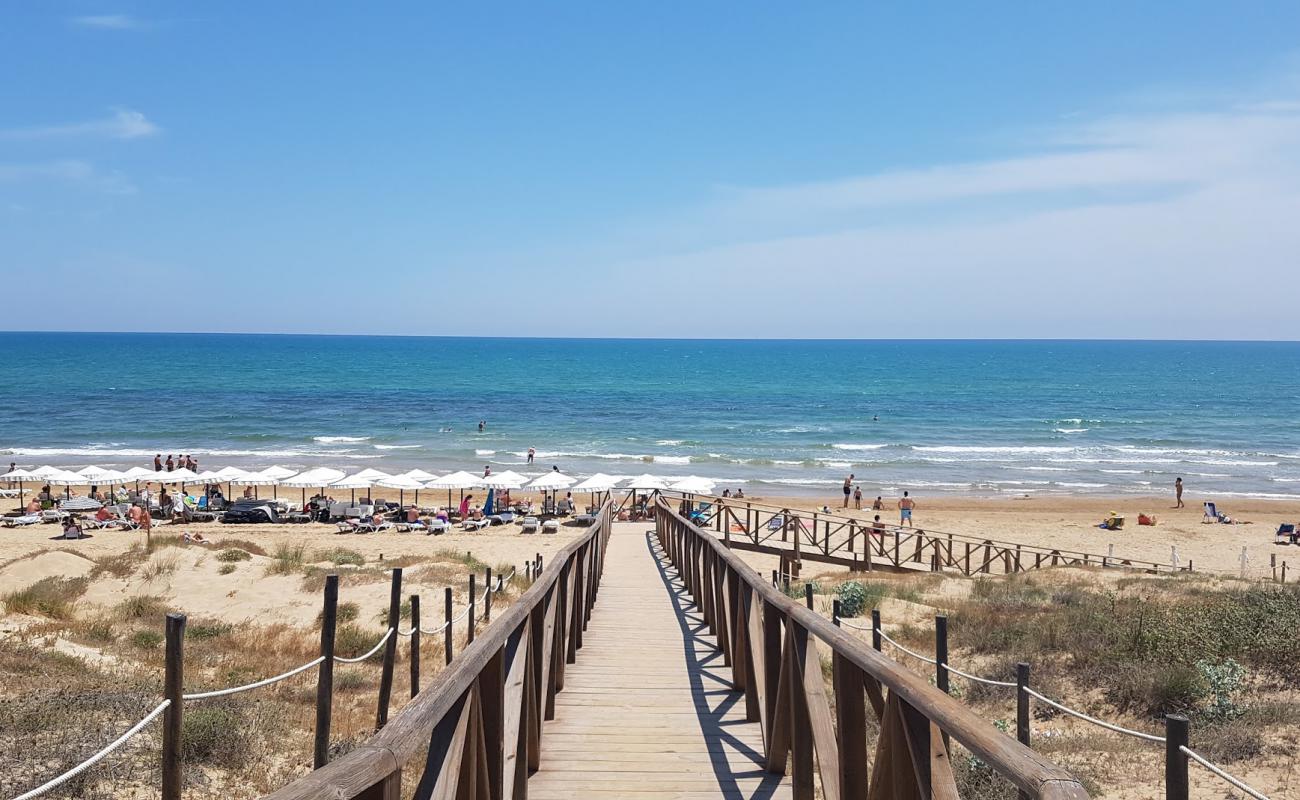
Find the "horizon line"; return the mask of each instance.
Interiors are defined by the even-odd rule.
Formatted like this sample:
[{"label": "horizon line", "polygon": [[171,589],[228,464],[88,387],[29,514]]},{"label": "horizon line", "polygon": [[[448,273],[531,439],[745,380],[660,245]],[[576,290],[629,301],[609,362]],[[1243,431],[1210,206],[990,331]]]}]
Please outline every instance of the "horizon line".
[{"label": "horizon line", "polygon": [[0,335],[44,334],[55,335],[192,336],[264,336],[330,338],[387,338],[420,339],[562,341],[615,341],[748,342],[1049,342],[1072,343],[1090,342],[1105,343],[1230,343],[1297,344],[1300,339],[1260,339],[1252,338],[1230,339],[1208,338],[1074,337],[860,337],[711,337],[673,336],[556,336],[372,333],[223,331],[31,330],[16,330],[0,329]]}]

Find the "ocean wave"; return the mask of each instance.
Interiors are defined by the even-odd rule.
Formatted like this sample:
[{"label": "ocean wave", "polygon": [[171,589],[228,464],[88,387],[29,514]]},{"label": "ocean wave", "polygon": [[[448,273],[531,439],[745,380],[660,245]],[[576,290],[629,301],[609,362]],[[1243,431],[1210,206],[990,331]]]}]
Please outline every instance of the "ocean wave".
[{"label": "ocean wave", "polygon": [[656,455],[653,458],[653,463],[680,465],[690,464],[692,459],[688,456],[678,456]]},{"label": "ocean wave", "polygon": [[763,478],[756,481],[756,483],[778,485],[801,486],[836,486],[839,482],[834,480],[801,478]]},{"label": "ocean wave", "polygon": [[890,445],[884,444],[864,444],[842,443],[835,443],[830,446],[834,449],[849,451],[872,451],[886,448]]},{"label": "ocean wave", "polygon": [[675,446],[682,445],[685,440],[667,439],[655,441],[655,445],[666,446]]},{"label": "ocean wave", "polygon": [[1270,477],[1269,480],[1274,482],[1287,483],[1293,483],[1300,482],[1300,477]]},{"label": "ocean wave", "polygon": [[1052,432],[1064,434],[1077,434],[1087,432],[1090,428],[1054,428]]},{"label": "ocean wave", "polygon": [[312,440],[324,444],[344,444],[359,443],[368,441],[372,438],[368,436],[315,436]]},{"label": "ocean wave", "polygon": [[1076,488],[1103,488],[1108,486],[1109,484],[1103,483],[1081,482],[1067,482],[1061,481],[1054,484],[1061,487]]},{"label": "ocean wave", "polygon": [[1030,454],[1065,453],[1074,452],[1078,449],[1073,447],[1053,446],[954,446],[949,445],[939,446],[919,446],[915,445],[910,448],[917,452],[964,453],[997,453],[1014,454],[1019,453]]},{"label": "ocean wave", "polygon": [[[1038,466],[1007,466],[1006,469],[1019,471],[1068,472],[1075,471],[1070,468],[1064,467]],[[958,459],[950,459],[955,462]]]},{"label": "ocean wave", "polygon": [[374,445],[375,449],[382,450],[395,450],[418,449],[422,449],[423,445],[413,444],[407,444],[405,445]]},{"label": "ocean wave", "polygon": [[[475,455],[482,457],[495,455],[497,452],[496,450],[486,449],[475,449]],[[526,453],[522,454],[520,453],[521,457],[526,457]]]},{"label": "ocean wave", "polygon": [[1110,474],[1144,474],[1151,471],[1149,470],[1127,469],[1107,469],[1103,468],[1098,471]]},{"label": "ocean wave", "polygon": [[1296,494],[1275,493],[1263,492],[1243,492],[1221,491],[1216,493],[1217,496],[1231,497],[1296,501],[1300,500],[1300,495]]}]

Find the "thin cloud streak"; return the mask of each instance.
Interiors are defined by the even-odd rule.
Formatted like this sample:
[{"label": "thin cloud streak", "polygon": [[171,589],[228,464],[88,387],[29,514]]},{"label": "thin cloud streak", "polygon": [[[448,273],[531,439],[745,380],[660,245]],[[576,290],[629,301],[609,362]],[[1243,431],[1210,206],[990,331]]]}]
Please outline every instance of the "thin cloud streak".
[{"label": "thin cloud streak", "polygon": [[0,139],[11,140],[46,140],[88,138],[127,140],[151,137],[160,133],[161,129],[140,112],[129,109],[119,108],[113,110],[110,116],[102,119],[47,126],[38,126],[0,130]]},{"label": "thin cloud streak", "polygon": [[86,15],[69,18],[70,23],[78,27],[106,30],[137,30],[145,27],[144,23],[128,15],[122,14],[107,14],[103,15]]}]

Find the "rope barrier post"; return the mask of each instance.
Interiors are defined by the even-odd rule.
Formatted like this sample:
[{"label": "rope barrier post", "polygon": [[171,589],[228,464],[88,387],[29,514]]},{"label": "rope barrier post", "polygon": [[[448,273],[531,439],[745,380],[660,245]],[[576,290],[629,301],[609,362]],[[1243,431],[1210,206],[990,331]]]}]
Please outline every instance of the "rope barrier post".
[{"label": "rope barrier post", "polygon": [[[1026,747],[1030,747],[1030,697],[1027,691],[1030,681],[1030,665],[1025,662],[1017,662],[1016,667],[1016,685],[1017,693],[1016,716],[1016,732],[1017,740]],[[1018,793],[1020,800],[1029,800],[1029,795],[1022,790]]]},{"label": "rope barrier post", "polygon": [[773,587],[777,587],[779,585],[778,580],[778,571],[774,569],[772,572],[772,583]]},{"label": "rope barrier post", "polygon": [[445,615],[444,638],[445,663],[450,664],[453,658],[454,639],[453,636],[453,621],[452,617],[453,609],[453,591],[449,586],[445,590]]},{"label": "rope barrier post", "polygon": [[483,620],[485,623],[490,622],[491,616],[493,585],[492,580],[493,578],[491,566],[485,568],[485,586],[486,592],[484,602]]},{"label": "rope barrier post", "polygon": [[841,601],[838,599],[834,599],[832,607],[832,621],[835,626],[840,627],[841,625],[840,619],[841,611]]},{"label": "rope barrier post", "polygon": [[1166,725],[1166,759],[1165,770],[1166,800],[1187,800],[1189,795],[1188,772],[1188,758],[1179,748],[1189,747],[1189,723],[1187,717],[1179,715],[1167,715],[1165,719]]},{"label": "rope barrier post", "polygon": [[814,606],[814,601],[813,584],[810,582],[805,582],[805,597],[806,605],[809,610],[813,610]]},{"label": "rope barrier post", "polygon": [[420,624],[420,598],[418,594],[410,595],[411,612],[411,623],[412,627],[410,649],[410,695],[413,699],[418,695],[420,682],[420,641],[421,637]]},{"label": "rope barrier post", "polygon": [[182,792],[182,768],[180,756],[183,716],[183,645],[186,617],[178,613],[166,614],[164,699],[170,702],[164,713],[161,760],[163,800],[180,800]]},{"label": "rope barrier post", "polygon": [[325,584],[322,617],[320,652],[323,661],[319,664],[316,698],[316,717],[313,756],[314,769],[319,769],[329,762],[329,744],[331,729],[334,656],[337,618],[338,575],[327,575]]},{"label": "rope barrier post", "polygon": [[469,597],[467,627],[467,645],[472,643],[474,640],[476,624],[476,575],[472,573],[469,576]]},{"label": "rope barrier post", "polygon": [[392,687],[398,637],[397,633],[400,623],[402,567],[392,569],[388,621],[389,635],[385,646],[379,691],[376,725],[376,730],[381,729],[387,722]]},{"label": "rope barrier post", "polygon": [[949,693],[949,674],[947,669],[948,651],[947,619],[946,615],[936,615],[935,620],[936,686],[946,694]]},{"label": "rope barrier post", "polygon": [[878,607],[872,610],[872,646],[878,652],[882,650],[881,629],[881,619]]}]

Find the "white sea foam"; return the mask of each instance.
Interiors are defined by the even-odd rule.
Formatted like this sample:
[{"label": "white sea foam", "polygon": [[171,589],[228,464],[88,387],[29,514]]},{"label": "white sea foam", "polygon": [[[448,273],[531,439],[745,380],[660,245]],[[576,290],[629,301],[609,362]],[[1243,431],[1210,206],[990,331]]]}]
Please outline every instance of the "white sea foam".
[{"label": "white sea foam", "polygon": [[757,483],[779,485],[802,486],[830,486],[837,485],[838,481],[822,479],[792,478],[777,478],[773,479],[758,479]]},{"label": "white sea foam", "polygon": [[[483,457],[495,455],[497,452],[496,450],[486,449],[475,449],[475,455],[478,456]],[[521,457],[526,456],[526,452],[525,454],[521,454],[520,453]]]},{"label": "white sea foam", "polygon": [[317,436],[312,439],[318,443],[329,444],[342,444],[359,443],[369,441],[371,437],[365,436]]},{"label": "white sea foam", "polygon": [[910,449],[917,452],[962,453],[1046,454],[1075,452],[1077,448],[1061,446],[914,446]]},{"label": "white sea foam", "polygon": [[[1019,471],[1050,472],[1072,472],[1072,468],[1062,467],[1040,466],[1007,466],[1006,469]],[[955,461],[958,459],[951,459]]]},{"label": "white sea foam", "polygon": [[1103,488],[1109,485],[1104,483],[1078,482],[1066,482],[1062,481],[1055,484],[1057,486],[1073,488]]},{"label": "white sea foam", "polygon": [[416,449],[420,449],[424,446],[416,444],[407,444],[405,445],[374,445],[375,449],[382,450],[397,450]]},{"label": "white sea foam", "polygon": [[1090,428],[1055,428],[1053,432],[1064,434],[1077,434],[1087,432]]},{"label": "white sea foam", "polygon": [[830,446],[835,449],[849,451],[870,451],[884,449],[890,445],[884,444],[865,444],[843,443],[835,443]]},{"label": "white sea foam", "polygon": [[1148,470],[1128,469],[1107,469],[1103,468],[1098,471],[1111,474],[1143,474],[1149,471]]},{"label": "white sea foam", "polygon": [[655,442],[656,445],[665,446],[675,446],[683,444],[683,440],[669,439],[665,439],[663,440],[659,440]]},{"label": "white sea foam", "polygon": [[657,455],[653,457],[654,463],[683,465],[692,463],[690,456],[677,456]]}]

